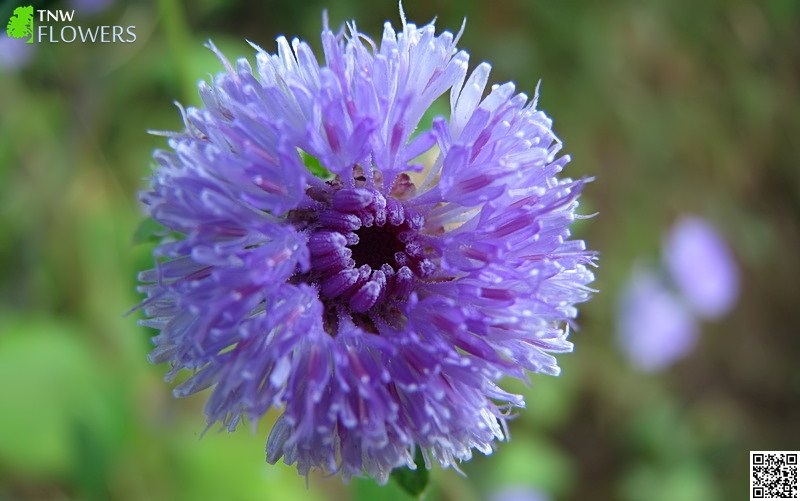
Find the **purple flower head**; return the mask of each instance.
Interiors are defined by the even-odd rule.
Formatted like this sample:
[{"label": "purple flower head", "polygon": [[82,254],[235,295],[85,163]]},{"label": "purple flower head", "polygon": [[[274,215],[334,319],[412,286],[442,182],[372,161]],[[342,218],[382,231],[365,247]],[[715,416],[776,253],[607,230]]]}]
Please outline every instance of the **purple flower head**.
[{"label": "purple flower head", "polygon": [[[414,465],[414,451],[420,446],[429,467],[433,460],[446,467],[470,458],[474,448],[488,455],[505,435],[505,420],[511,408],[524,406],[523,397],[506,392],[496,384],[503,376],[526,378],[526,371],[559,374],[553,353],[570,352],[568,321],[576,316],[575,304],[589,299],[594,254],[569,235],[583,181],[557,177],[570,158],[557,155],[562,145],[551,130],[551,120],[510,83],[486,88],[491,66],[484,63],[468,73],[468,54],[455,48],[459,35],[436,33],[433,24],[420,27],[404,22],[398,34],[388,22],[378,43],[355,30],[333,33],[326,25],[322,33],[323,58],[320,62],[306,43],[279,37],[276,55],[257,48],[255,68],[245,58],[231,63],[220,55],[225,71],[198,87],[204,106],[183,111],[185,131],[169,134],[169,150],[154,153],[157,164],[150,190],[140,196],[152,217],[181,237],[164,241],[156,250],[156,269],[141,273],[145,325],[159,329],[150,361],[170,363],[169,380],[184,368],[193,374],[173,391],[178,397],[213,388],[205,409],[209,425],[219,422],[233,430],[243,417],[256,421],[273,406],[283,411],[267,439],[267,461],[296,464],[301,475],[315,469],[348,477],[366,474],[384,483],[393,467]],[[422,117],[436,99],[449,91],[450,115],[421,124]],[[417,159],[423,154],[436,158],[423,181],[416,183],[408,174],[424,171]],[[331,174],[320,177],[316,162]]]},{"label": "purple flower head", "polygon": [[693,316],[682,301],[670,292],[658,275],[651,271],[638,270],[633,273],[623,292],[618,318],[618,334],[621,347],[631,364],[641,370],[648,372],[660,371],[690,353],[696,344],[698,333],[698,328]]},{"label": "purple flower head", "polygon": [[665,244],[664,254],[666,265],[673,279],[684,296],[698,315],[704,318],[715,319],[725,315],[733,306],[738,296],[739,288],[738,269],[734,258],[728,246],[714,227],[704,220],[697,217],[684,217],[675,224]]}]

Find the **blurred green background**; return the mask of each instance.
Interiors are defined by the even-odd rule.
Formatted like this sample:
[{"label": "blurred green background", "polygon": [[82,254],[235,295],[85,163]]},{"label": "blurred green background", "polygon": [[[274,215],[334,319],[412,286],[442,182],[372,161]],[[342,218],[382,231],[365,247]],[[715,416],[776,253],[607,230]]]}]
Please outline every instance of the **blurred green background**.
[{"label": "blurred green background", "polygon": [[[575,353],[561,357],[562,377],[534,376],[532,386],[510,385],[526,394],[530,406],[511,425],[512,442],[463,466],[467,478],[435,468],[427,500],[480,500],[508,486],[527,486],[553,499],[696,500],[748,499],[748,450],[800,449],[800,372],[796,369],[800,345],[800,223],[800,1],[707,0],[581,2],[574,0],[406,1],[407,18],[421,25],[438,15],[437,27],[457,31],[466,15],[467,28],[460,45],[471,53],[471,65],[490,60],[495,82],[514,80],[529,95],[542,78],[540,107],[548,113],[573,160],[566,174],[596,176],[583,195],[583,213],[600,213],[576,229],[601,256],[596,299],[581,307]],[[146,363],[152,332],[135,324],[139,315],[122,316],[137,301],[135,273],[150,266],[152,243],[133,244],[132,234],[143,217],[136,198],[150,172],[152,149],[164,146],[164,139],[145,134],[147,129],[175,130],[183,126],[173,100],[198,105],[195,83],[222,68],[202,43],[210,38],[230,57],[253,56],[246,38],[272,51],[276,35],[299,36],[318,46],[322,10],[327,7],[333,25],[355,18],[361,30],[378,38],[385,19],[400,24],[395,1],[228,1],[223,0],[102,2],[33,2],[36,8],[75,9],[77,25],[136,25],[137,41],[131,44],[35,44],[27,60],[0,68],[0,500],[77,499],[385,499],[408,499],[393,483],[383,489],[366,480],[343,486],[337,478],[299,477],[291,467],[265,465],[263,449],[269,422],[231,434],[210,432],[201,438],[205,394],[178,401],[161,380],[167,368]],[[616,343],[615,316],[619,293],[635,262],[658,262],[663,233],[683,213],[700,214],[714,223],[729,241],[742,271],[742,292],[736,309],[720,322],[703,324],[701,341],[692,355],[659,374],[639,374],[623,358]],[[2,24],[18,3],[2,2]]]}]

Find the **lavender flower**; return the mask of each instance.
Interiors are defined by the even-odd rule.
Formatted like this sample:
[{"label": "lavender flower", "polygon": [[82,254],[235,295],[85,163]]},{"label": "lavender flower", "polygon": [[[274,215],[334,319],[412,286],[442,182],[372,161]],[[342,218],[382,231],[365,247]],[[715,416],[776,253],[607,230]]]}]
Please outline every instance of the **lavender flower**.
[{"label": "lavender flower", "polygon": [[[393,467],[414,465],[414,451],[420,446],[428,468],[433,460],[446,467],[471,457],[473,448],[489,455],[495,441],[505,439],[505,420],[511,408],[524,406],[523,397],[506,392],[496,384],[501,377],[526,378],[526,371],[556,375],[560,372],[552,353],[570,352],[568,321],[576,316],[575,304],[589,299],[594,255],[569,233],[584,181],[556,177],[570,158],[557,155],[562,145],[551,130],[551,120],[510,83],[495,86],[484,96],[491,66],[481,63],[468,76],[468,54],[455,48],[459,35],[436,33],[433,24],[419,27],[404,21],[399,34],[387,22],[379,44],[350,27],[348,32],[333,33],[326,25],[321,36],[325,62],[321,65],[306,43],[279,37],[277,55],[257,48],[255,69],[243,58],[232,64],[219,54],[226,71],[198,87],[204,107],[182,110],[186,130],[169,134],[169,150],[155,152],[156,167],[151,189],[140,196],[152,217],[181,237],[166,240],[155,250],[156,268],[140,274],[146,325],[159,330],[150,361],[170,363],[169,381],[184,368],[193,373],[173,391],[179,398],[212,387],[205,411],[210,425],[219,422],[232,431],[243,417],[256,421],[272,406],[283,410],[267,440],[267,461],[295,464],[302,475],[314,468],[348,478],[365,473],[384,483]],[[449,91],[450,117],[419,123],[435,99]],[[423,181],[415,183],[409,175],[424,169],[416,160],[424,154],[436,158]],[[331,177],[316,177],[305,165],[319,162]]]},{"label": "lavender flower", "polygon": [[697,318],[716,319],[725,314],[735,302],[739,288],[738,272],[730,251],[723,240],[712,226],[701,218],[687,216],[678,221],[671,230],[665,243],[663,257],[666,267],[664,278],[651,270],[635,270],[624,290],[619,311],[618,335],[622,349],[634,366],[645,371],[660,371],[690,353],[696,344],[699,331]]},{"label": "lavender flower", "polygon": [[545,493],[537,489],[528,486],[521,485],[517,486],[508,486],[491,494],[490,501],[550,501],[551,498]]},{"label": "lavender flower", "polygon": [[3,31],[0,35],[0,73],[17,71],[23,68],[29,63],[35,52],[35,45],[27,44],[22,40],[12,39]]},{"label": "lavender flower", "polygon": [[684,296],[698,315],[708,319],[716,319],[727,313],[735,303],[739,290],[739,281],[738,270],[731,252],[725,241],[711,224],[698,217],[688,216],[679,220],[670,232],[664,251],[665,261],[673,279]]},{"label": "lavender flower", "polygon": [[114,0],[68,0],[69,6],[79,11],[80,15],[91,15],[100,13],[110,7]]},{"label": "lavender flower", "polygon": [[698,326],[693,316],[683,301],[672,293],[664,282],[655,272],[648,270],[635,270],[623,292],[618,318],[618,327],[619,345],[633,366],[645,372],[654,372],[662,370],[689,354],[695,346],[698,336]]}]

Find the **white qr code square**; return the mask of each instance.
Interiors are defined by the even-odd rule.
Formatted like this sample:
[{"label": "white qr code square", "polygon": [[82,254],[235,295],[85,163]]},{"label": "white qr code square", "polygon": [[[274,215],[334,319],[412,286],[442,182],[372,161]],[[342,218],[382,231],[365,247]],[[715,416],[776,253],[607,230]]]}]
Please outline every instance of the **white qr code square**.
[{"label": "white qr code square", "polygon": [[798,494],[798,457],[800,451],[750,451],[750,501],[758,500],[762,501],[792,499],[799,499]]}]

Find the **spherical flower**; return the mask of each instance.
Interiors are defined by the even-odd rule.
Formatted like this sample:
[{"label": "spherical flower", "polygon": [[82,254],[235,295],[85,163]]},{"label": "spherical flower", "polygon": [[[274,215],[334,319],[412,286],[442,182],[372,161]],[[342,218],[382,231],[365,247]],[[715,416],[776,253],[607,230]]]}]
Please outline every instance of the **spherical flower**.
[{"label": "spherical flower", "polygon": [[[212,387],[205,411],[209,425],[220,422],[232,431],[243,418],[256,421],[272,407],[283,410],[267,439],[266,456],[271,464],[282,458],[304,475],[315,469],[347,478],[366,474],[383,483],[395,466],[414,466],[415,451],[420,447],[429,468],[433,460],[446,467],[470,458],[474,449],[488,455],[506,435],[505,422],[511,409],[525,405],[523,399],[497,386],[502,377],[526,378],[526,371],[559,374],[553,353],[570,352],[569,321],[576,316],[575,304],[589,299],[594,255],[569,233],[584,181],[557,177],[570,158],[558,155],[562,145],[551,130],[551,120],[511,83],[486,88],[491,67],[484,62],[468,73],[468,54],[455,48],[459,36],[403,21],[399,34],[387,23],[378,44],[354,28],[335,34],[325,25],[322,35],[324,62],[320,62],[306,43],[278,38],[276,55],[257,48],[255,68],[244,58],[233,64],[220,55],[225,71],[198,87],[204,106],[183,111],[185,131],[169,134],[169,149],[153,154],[157,164],[150,189],[140,196],[151,217],[179,236],[165,239],[155,250],[155,269],[141,273],[145,325],[159,330],[150,361],[170,363],[169,380],[185,368],[192,374],[173,390],[179,398]],[[449,116],[421,121],[433,102],[449,91]],[[426,173],[420,158],[433,159]]]}]

